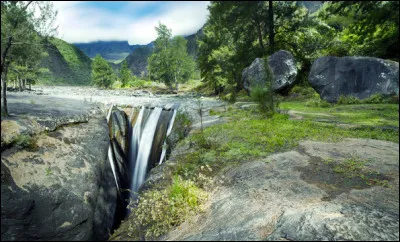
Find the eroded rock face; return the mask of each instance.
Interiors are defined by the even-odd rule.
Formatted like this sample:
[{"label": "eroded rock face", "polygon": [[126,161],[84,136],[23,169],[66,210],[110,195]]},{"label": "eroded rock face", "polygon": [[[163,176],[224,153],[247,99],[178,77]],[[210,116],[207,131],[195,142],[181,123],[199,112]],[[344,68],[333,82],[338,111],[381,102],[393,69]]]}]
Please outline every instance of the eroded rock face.
[{"label": "eroded rock face", "polygon": [[[273,87],[274,91],[279,92],[283,91],[287,89],[294,83],[297,73],[295,61],[293,56],[289,51],[281,50],[268,57],[268,64],[273,74]],[[264,59],[260,58],[256,58],[249,67],[245,68],[242,73],[242,79],[244,84],[244,88],[251,93],[251,89],[256,86],[264,86],[267,78],[267,75],[265,71],[265,63]]]},{"label": "eroded rock face", "polygon": [[326,56],[321,57],[314,61],[309,74],[309,81],[311,85],[320,95],[324,99],[329,102],[336,102],[341,95],[346,96],[353,96],[363,100],[373,94],[382,94],[387,95],[398,94],[399,90],[399,63],[393,61],[370,57],[356,57],[352,56],[340,57]]},{"label": "eroded rock face", "polygon": [[[226,172],[224,185],[220,187],[212,194],[205,213],[192,218],[191,222],[186,222],[160,239],[167,240],[310,240],[399,240],[399,148],[397,143],[366,139],[347,139],[338,143],[330,143],[307,141],[301,142],[298,149],[269,156],[266,160],[247,162]],[[332,168],[351,157],[357,157],[366,162],[363,168],[366,176],[379,176],[388,180],[388,187],[376,185],[368,185],[359,177],[349,178],[344,174],[334,172]]]},{"label": "eroded rock face", "polygon": [[2,152],[1,163],[1,240],[103,240],[107,239],[113,225],[116,208],[117,198],[115,183],[109,162],[107,160],[107,150],[109,142],[107,126],[104,115],[90,118],[88,123],[78,124],[61,128],[55,131],[37,137],[38,150],[34,151],[13,147]]}]

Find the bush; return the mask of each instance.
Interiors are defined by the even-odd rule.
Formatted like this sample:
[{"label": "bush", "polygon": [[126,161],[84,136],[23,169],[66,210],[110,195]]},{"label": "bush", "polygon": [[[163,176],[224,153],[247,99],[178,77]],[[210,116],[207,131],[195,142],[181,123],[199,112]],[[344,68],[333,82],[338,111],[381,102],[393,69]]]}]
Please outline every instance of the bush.
[{"label": "bush", "polygon": [[308,98],[312,98],[317,94],[319,94],[310,86],[305,86],[295,85],[289,92],[290,95],[293,96],[297,96],[305,99]]},{"label": "bush", "polygon": [[38,148],[37,143],[37,139],[32,137],[28,135],[23,135],[21,134],[16,137],[14,141],[16,146],[18,146],[22,148],[26,148],[29,150],[33,151],[37,149]]},{"label": "bush", "polygon": [[228,101],[230,103],[234,103],[236,100],[236,89],[234,85],[227,84],[222,95],[222,100]]},{"label": "bush", "polygon": [[130,80],[127,84],[128,87],[136,87],[141,88],[151,85],[151,81],[150,84],[148,81],[136,78],[132,78],[132,80]]},{"label": "bush", "polygon": [[196,186],[194,182],[190,180],[184,180],[179,176],[175,175],[170,186],[161,190],[151,190],[146,192],[139,198],[140,202],[136,208],[132,208],[133,217],[135,218],[131,227],[132,232],[138,232],[139,230],[144,233],[146,240],[150,239],[154,239],[167,232],[173,227],[182,223],[188,218],[201,210],[199,205],[205,201],[207,197],[207,193],[202,189]]},{"label": "bush", "polygon": [[320,95],[317,93],[315,93],[312,98],[305,103],[305,106],[312,107],[318,107],[325,108],[330,107],[333,105],[320,98]]},{"label": "bush", "polygon": [[266,87],[256,87],[251,90],[251,99],[259,104],[260,111],[268,116],[272,116],[275,111],[274,109],[273,100],[273,95],[272,90]]},{"label": "bush", "polygon": [[356,104],[360,104],[361,102],[358,98],[351,96],[345,96],[341,95],[338,100],[337,103],[337,104],[341,105]]},{"label": "bush", "polygon": [[398,95],[393,95],[393,96],[378,94],[374,94],[369,97],[363,100],[362,99],[362,103],[368,104],[372,104],[387,103],[398,104],[399,102]]},{"label": "bush", "polygon": [[378,94],[374,94],[369,97],[365,99],[361,100],[355,97],[351,96],[340,96],[337,102],[337,104],[343,104],[341,105],[352,104],[390,104],[390,103],[394,104],[398,104],[399,102],[398,95],[391,95],[393,96],[387,95]]}]

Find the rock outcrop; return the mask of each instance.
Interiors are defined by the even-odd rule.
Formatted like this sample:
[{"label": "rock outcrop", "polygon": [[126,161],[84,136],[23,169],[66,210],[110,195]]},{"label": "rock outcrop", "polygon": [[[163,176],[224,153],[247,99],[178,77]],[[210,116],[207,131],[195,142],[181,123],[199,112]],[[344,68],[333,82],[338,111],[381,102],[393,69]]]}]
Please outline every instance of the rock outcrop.
[{"label": "rock outcrop", "polygon": [[53,132],[45,133],[33,137],[37,145],[36,150],[22,149],[17,146],[10,147],[1,153],[1,240],[106,240],[113,226],[117,203],[117,193],[115,183],[109,162],[107,160],[107,150],[109,143],[107,124],[104,118],[104,114],[90,117],[87,123],[76,124],[58,128]]},{"label": "rock outcrop", "polygon": [[356,57],[352,56],[340,57],[326,56],[321,57],[314,61],[309,74],[309,81],[312,87],[320,94],[321,98],[329,102],[336,102],[341,95],[346,96],[353,96],[363,100],[373,94],[380,94],[387,95],[398,94],[399,88],[399,63],[393,61],[370,57]]},{"label": "rock outcrop", "polygon": [[[268,64],[272,72],[273,76],[273,87],[274,91],[278,92],[282,92],[286,90],[293,85],[297,74],[297,70],[295,62],[293,55],[289,51],[281,50],[268,57]],[[268,75],[265,69],[265,63],[264,59],[260,58],[256,58],[249,67],[245,68],[242,73],[242,79],[244,84],[244,88],[249,92],[251,92],[251,89],[256,86],[264,86],[267,79],[268,79]]]},{"label": "rock outcrop", "polygon": [[[367,139],[346,139],[338,143],[329,143],[309,141],[302,141],[296,150],[271,155],[264,160],[247,162],[224,173],[224,185],[219,187],[212,193],[205,212],[194,217],[159,239],[164,240],[236,240],[240,241],[255,240],[381,240],[399,240],[399,148],[397,143]],[[353,171],[346,173],[334,172],[334,168],[354,156],[365,163],[356,178]],[[378,180],[387,180],[387,186],[379,185]]]}]

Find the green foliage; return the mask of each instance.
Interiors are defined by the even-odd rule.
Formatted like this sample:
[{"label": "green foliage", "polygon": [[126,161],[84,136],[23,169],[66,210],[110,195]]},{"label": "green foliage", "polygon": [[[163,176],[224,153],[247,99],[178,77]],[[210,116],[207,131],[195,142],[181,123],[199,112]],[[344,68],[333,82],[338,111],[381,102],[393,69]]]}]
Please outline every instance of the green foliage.
[{"label": "green foliage", "polygon": [[267,58],[264,58],[264,67],[266,80],[263,82],[266,83],[262,86],[257,86],[252,88],[251,93],[251,97],[254,101],[258,103],[260,108],[261,112],[267,115],[267,117],[271,117],[275,113],[274,98],[274,92],[272,88],[273,76],[273,74],[268,64]]},{"label": "green foliage", "polygon": [[394,104],[399,103],[398,99],[398,95],[392,95],[394,96],[378,94],[374,94],[369,97],[361,100],[353,96],[345,96],[341,95],[338,100],[336,104],[342,105],[361,104],[390,104],[390,103]]},{"label": "green foliage", "polygon": [[355,55],[370,56],[393,59],[398,59],[399,47],[399,3],[396,1],[373,1],[351,2],[342,1],[338,2],[330,1],[320,13],[322,18],[326,20],[328,24],[338,29],[337,39],[345,46],[349,55]]},{"label": "green foliage", "polygon": [[294,85],[289,92],[289,95],[297,99],[302,100],[313,98],[315,98],[317,94],[318,96],[319,97],[318,93],[316,92],[314,88],[313,89],[310,85],[304,86],[298,85]]},{"label": "green foliage", "polygon": [[147,87],[151,85],[151,82],[149,81],[144,80],[137,78],[136,78],[133,76],[129,82],[128,82],[126,86],[129,87],[133,87],[142,88]]},{"label": "green foliage", "polygon": [[338,100],[337,103],[337,104],[341,105],[346,104],[359,104],[362,102],[359,99],[353,96],[347,96],[341,95]]},{"label": "green foliage", "polygon": [[22,135],[18,135],[14,140],[15,145],[22,148],[27,148],[27,149],[32,151],[36,150],[38,146],[37,145],[37,139],[32,137],[28,135],[26,135],[20,134]]},{"label": "green foliage", "polygon": [[179,127],[180,127],[178,131],[177,129],[178,140],[180,140],[187,136],[188,132],[189,133],[192,122],[193,122],[189,114],[185,111],[178,110],[175,118],[174,125],[174,126]]},{"label": "green foliage", "polygon": [[97,86],[106,88],[110,87],[116,78],[114,73],[111,67],[107,62],[107,61],[103,59],[100,55],[96,55],[96,56],[92,64],[92,83]]},{"label": "green foliage", "polygon": [[125,59],[122,63],[122,66],[120,72],[120,78],[122,83],[122,87],[128,86],[127,85],[130,81],[132,79],[132,75],[129,69],[128,70],[128,65],[126,60]]},{"label": "green foliage", "polygon": [[274,110],[273,99],[272,93],[270,88],[264,87],[265,88],[258,87],[254,87],[251,91],[251,96],[253,100],[259,104],[260,111],[270,117],[274,114]]},{"label": "green foliage", "polygon": [[178,87],[178,82],[185,82],[191,77],[194,71],[194,63],[192,58],[188,55],[186,46],[188,42],[183,37],[177,36],[170,40],[171,36],[171,30],[164,25],[160,23],[156,29],[158,36],[155,42],[154,50],[148,61],[148,69],[150,77],[153,80],[161,81],[171,88],[174,83],[176,90]]},{"label": "green foliage", "polygon": [[52,174],[52,171],[50,167],[49,167],[45,169],[46,175],[47,176]]},{"label": "green foliage", "polygon": [[139,231],[144,233],[146,240],[154,239],[165,233],[173,227],[181,223],[191,216],[201,211],[200,204],[204,202],[207,199],[208,195],[205,191],[195,185],[193,181],[189,180],[184,180],[178,176],[174,176],[171,185],[161,190],[150,190],[141,195],[139,199],[140,201],[137,207],[132,209],[132,216],[135,218],[131,227],[131,231],[134,233]]},{"label": "green foliage", "polygon": [[310,107],[316,107],[327,108],[332,106],[331,104],[324,100],[319,97],[321,96],[317,93],[315,93],[312,98],[309,99],[305,104],[305,106]]},{"label": "green foliage", "polygon": [[[399,3],[395,1],[338,1],[327,1],[316,13],[311,13],[306,8],[298,6],[295,2],[285,1],[272,1],[273,10],[269,8],[269,1],[260,1],[256,3],[227,1],[228,2],[216,1],[209,5],[210,16],[204,28],[204,34],[199,41],[199,47],[198,64],[204,83],[217,94],[229,85],[235,86],[238,90],[242,88],[241,73],[255,58],[270,54],[279,49],[289,50],[294,55],[299,71],[297,77],[299,83],[306,84],[311,65],[316,58],[327,55],[342,56],[348,55],[365,56],[370,56],[399,60]],[[272,10],[273,22],[269,21]],[[274,32],[271,31],[271,23],[274,27]],[[274,38],[274,43],[270,42]]]},{"label": "green foliage", "polygon": [[48,72],[41,72],[39,76],[39,84],[52,84],[85,85],[89,85],[91,81],[91,67],[92,61],[80,50],[76,47],[60,39],[54,38],[50,38],[44,41],[44,44],[47,55],[41,62],[41,66],[47,68]]}]

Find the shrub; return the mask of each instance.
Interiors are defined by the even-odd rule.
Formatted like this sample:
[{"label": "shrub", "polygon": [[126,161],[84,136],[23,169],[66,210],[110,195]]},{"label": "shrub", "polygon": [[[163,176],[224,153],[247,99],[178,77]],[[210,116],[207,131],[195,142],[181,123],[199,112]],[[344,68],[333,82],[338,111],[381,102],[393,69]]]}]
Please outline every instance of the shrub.
[{"label": "shrub", "polygon": [[270,89],[266,87],[262,88],[260,87],[256,87],[252,89],[251,94],[252,100],[258,103],[259,105],[260,111],[268,116],[272,116],[274,112],[273,100],[273,96]]},{"label": "shrub", "polygon": [[234,103],[236,100],[236,89],[234,85],[228,84],[227,84],[222,95],[222,100],[228,101],[230,103]]},{"label": "shrub", "polygon": [[17,147],[18,146],[23,148],[27,148],[29,150],[33,150],[37,149],[37,140],[34,138],[28,135],[18,135],[15,139],[14,141]]},{"label": "shrub", "polygon": [[305,106],[312,107],[320,107],[325,108],[330,107],[333,105],[320,98],[319,94],[317,93],[315,93],[312,98],[305,103]]},{"label": "shrub", "polygon": [[353,104],[360,104],[361,102],[358,98],[351,96],[345,96],[341,95],[338,100],[337,103],[338,104],[342,105]]},{"label": "shrub", "polygon": [[167,232],[173,227],[182,223],[188,218],[201,210],[200,204],[204,202],[207,197],[207,193],[202,189],[196,186],[194,182],[190,180],[184,180],[179,176],[175,175],[170,186],[161,190],[150,190],[141,195],[140,200],[136,208],[132,208],[133,217],[135,218],[131,227],[132,231],[137,232],[140,230],[144,233],[146,240],[150,239],[154,239]]},{"label": "shrub", "polygon": [[289,92],[290,95],[294,96],[298,96],[302,98],[313,98],[317,92],[310,86],[305,86],[295,85]]},{"label": "shrub", "polygon": [[362,99],[362,103],[369,104],[373,104],[390,103],[395,104],[399,103],[398,100],[398,95],[391,95],[393,96],[387,95],[378,94],[374,94],[369,97],[363,100]]}]

